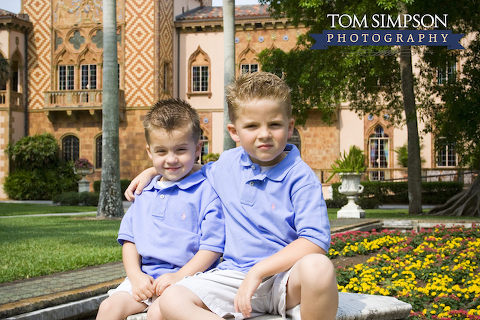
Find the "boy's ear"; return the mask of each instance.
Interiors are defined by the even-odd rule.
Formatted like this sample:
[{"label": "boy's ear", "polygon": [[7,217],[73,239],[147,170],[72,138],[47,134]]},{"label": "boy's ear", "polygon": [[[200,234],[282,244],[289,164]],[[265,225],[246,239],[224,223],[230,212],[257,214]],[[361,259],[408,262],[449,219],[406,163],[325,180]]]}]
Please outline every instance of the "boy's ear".
[{"label": "boy's ear", "polygon": [[288,138],[291,138],[293,136],[295,121],[292,117],[289,121],[288,126]]},{"label": "boy's ear", "polygon": [[151,153],[149,145],[147,143],[146,148],[146,150],[148,155],[151,160],[153,160],[152,153]]},{"label": "boy's ear", "polygon": [[195,149],[195,157],[199,157],[201,154],[202,149],[203,145],[203,141],[198,141],[198,142]]},{"label": "boy's ear", "polygon": [[240,139],[237,133],[237,131],[235,127],[235,125],[230,123],[230,124],[227,125],[227,128],[232,139],[233,140],[238,143],[240,142]]}]

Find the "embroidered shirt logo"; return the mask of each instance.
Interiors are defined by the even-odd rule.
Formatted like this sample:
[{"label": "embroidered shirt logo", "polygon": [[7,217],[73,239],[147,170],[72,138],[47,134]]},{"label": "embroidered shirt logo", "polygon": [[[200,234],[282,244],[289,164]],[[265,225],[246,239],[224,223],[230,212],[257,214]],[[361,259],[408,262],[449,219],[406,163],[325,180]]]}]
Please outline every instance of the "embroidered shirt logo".
[{"label": "embroidered shirt logo", "polygon": [[186,213],[183,213],[182,218],[182,220],[185,220],[186,218]]},{"label": "embroidered shirt logo", "polygon": [[272,204],[271,209],[274,210],[275,208],[275,204]]}]

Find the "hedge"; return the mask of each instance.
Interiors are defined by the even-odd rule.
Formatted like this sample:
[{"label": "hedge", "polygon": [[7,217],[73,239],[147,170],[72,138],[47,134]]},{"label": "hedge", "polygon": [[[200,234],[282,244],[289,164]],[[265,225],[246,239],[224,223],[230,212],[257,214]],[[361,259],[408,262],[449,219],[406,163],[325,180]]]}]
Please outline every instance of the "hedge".
[{"label": "hedge", "polygon": [[[363,208],[370,208],[373,206],[381,204],[408,204],[408,182],[391,182],[368,181],[360,183],[364,186],[364,192],[358,195],[358,204]],[[464,184],[461,182],[422,182],[422,204],[444,204],[448,199],[462,191]],[[347,204],[346,196],[338,192],[338,188],[342,183],[332,183],[333,193],[333,199],[326,203],[331,207],[342,207],[341,203]],[[365,205],[365,207],[362,205],[362,201]]]},{"label": "hedge", "polygon": [[[121,179],[120,181],[121,187],[122,197],[125,202],[126,200],[124,193],[125,191],[129,185],[131,181],[132,180],[126,179]],[[100,192],[101,184],[101,180],[97,180],[93,182],[93,184],[94,192],[98,193]]]},{"label": "hedge", "polygon": [[79,205],[84,206],[98,206],[99,197],[99,193],[92,193],[87,191],[85,192],[70,191],[54,196],[52,200],[54,204],[69,206],[75,206]]}]

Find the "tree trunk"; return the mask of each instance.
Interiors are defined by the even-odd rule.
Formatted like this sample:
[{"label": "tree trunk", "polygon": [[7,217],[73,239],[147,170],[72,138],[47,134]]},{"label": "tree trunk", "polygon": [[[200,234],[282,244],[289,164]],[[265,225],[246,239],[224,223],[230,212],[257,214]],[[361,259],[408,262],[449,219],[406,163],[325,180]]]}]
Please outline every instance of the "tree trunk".
[{"label": "tree trunk", "polygon": [[104,31],[103,46],[104,50],[103,63],[103,94],[102,117],[102,169],[100,195],[97,213],[97,217],[105,217],[110,218],[123,216],[124,213],[122,201],[120,184],[119,153],[119,113],[117,61],[116,0],[105,0],[103,3],[103,27]]},{"label": "tree trunk", "polygon": [[459,193],[448,200],[445,204],[437,206],[431,209],[427,214],[438,215],[461,216],[465,216],[480,217],[480,179],[478,176],[474,182],[470,187],[470,188]]},{"label": "tree trunk", "polygon": [[[235,0],[223,0],[223,23],[224,45],[224,88],[232,82],[235,78]],[[236,147],[236,143],[231,138],[226,127],[229,122],[228,106],[225,97],[225,92],[224,94],[224,136],[223,149],[226,150]]]},{"label": "tree trunk", "polygon": [[407,128],[408,138],[408,185],[409,207],[409,214],[418,214],[422,213],[422,207],[421,198],[422,194],[421,177],[421,167],[420,146],[418,130],[417,117],[413,84],[412,59],[410,46],[401,46],[400,57],[400,63],[402,87],[402,93],[403,97]]}]

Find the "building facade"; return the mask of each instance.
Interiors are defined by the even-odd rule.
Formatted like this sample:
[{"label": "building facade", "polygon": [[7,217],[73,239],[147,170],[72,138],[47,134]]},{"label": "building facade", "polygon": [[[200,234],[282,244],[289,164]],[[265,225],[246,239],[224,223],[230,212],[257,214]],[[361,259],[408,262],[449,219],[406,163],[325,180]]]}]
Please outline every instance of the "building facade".
[{"label": "building facade", "polygon": [[[8,16],[12,23],[0,24],[0,54],[11,62],[18,75],[11,78],[0,92],[0,180],[8,174],[8,160],[2,152],[6,144],[15,142],[26,134],[52,133],[60,143],[62,159],[75,160],[81,157],[87,158],[95,165],[96,171],[88,180],[100,180],[102,149],[102,63],[103,57],[102,0],[34,0],[23,0],[22,13],[18,15],[0,13],[0,21]],[[203,153],[221,153],[223,145],[223,97],[224,91],[223,64],[223,11],[221,7],[211,7],[211,1],[179,0],[117,0],[117,33],[120,127],[120,171],[122,179],[131,179],[151,164],[145,150],[142,119],[156,100],[173,97],[184,99],[199,111],[203,133],[204,147]],[[365,150],[370,170],[370,178],[376,180],[402,177],[402,169],[397,163],[395,149],[405,144],[407,140],[406,128],[391,128],[388,115],[359,117],[346,104],[339,105],[331,126],[322,122],[319,111],[312,110],[305,126],[297,126],[291,141],[299,147],[302,157],[317,173],[321,181],[328,176],[326,171],[342,152],[355,144]],[[260,71],[261,67],[255,56],[266,48],[277,48],[287,51],[295,48],[297,37],[309,31],[303,26],[293,26],[286,18],[272,19],[265,5],[236,6],[235,15],[235,41],[236,73]],[[423,136],[422,155],[426,169],[454,169],[457,165],[455,151],[447,146],[439,158],[434,151],[433,136]],[[1,189],[0,198],[6,197]]]}]

